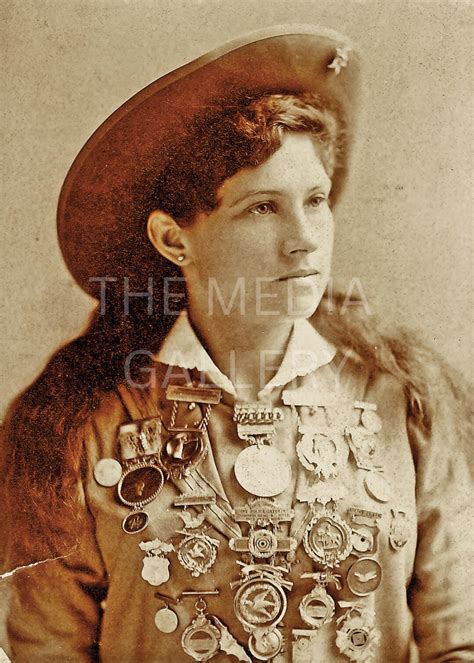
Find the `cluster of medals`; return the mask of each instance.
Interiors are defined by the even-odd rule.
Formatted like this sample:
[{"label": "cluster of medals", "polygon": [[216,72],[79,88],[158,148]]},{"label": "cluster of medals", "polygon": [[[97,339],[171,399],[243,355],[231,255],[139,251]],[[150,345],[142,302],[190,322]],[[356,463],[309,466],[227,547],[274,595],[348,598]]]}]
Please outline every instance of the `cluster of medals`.
[{"label": "cluster of medals", "polygon": [[[234,613],[248,636],[247,649],[241,646],[217,617],[207,614],[205,596],[219,591],[188,591],[173,599],[157,593],[164,606],[154,615],[157,629],[170,634],[178,628],[178,617],[169,604],[195,595],[196,616],[180,637],[183,650],[196,661],[208,661],[221,650],[243,661],[284,660],[290,644],[284,641],[282,629],[293,581],[289,577],[300,544],[313,563],[313,571],[301,574],[301,582],[311,581],[312,587],[302,598],[298,608],[303,628],[292,629],[292,663],[311,662],[322,626],[335,623],[335,646],[350,660],[362,663],[372,661],[380,634],[375,627],[375,613],[363,600],[379,588],[383,572],[376,558],[380,512],[353,507],[343,512],[337,505],[345,496],[342,482],[336,480],[352,456],[358,469],[364,471],[363,485],[369,497],[380,505],[391,500],[391,487],[377,461],[377,434],[382,428],[375,404],[356,402],[349,406],[359,414],[357,424],[342,417],[341,405],[335,401],[320,405],[314,403],[314,394],[289,391],[283,393],[283,404],[290,406],[298,425],[297,455],[303,469],[304,481],[299,483],[295,499],[307,507],[304,518],[295,524],[294,508],[284,508],[274,499],[286,491],[292,483],[292,468],[287,458],[274,444],[277,422],[283,418],[283,410],[260,403],[237,404],[233,410],[238,436],[246,445],[237,458],[233,469],[238,483],[251,496],[244,506],[224,508],[211,484],[200,481],[197,469],[207,452],[204,437],[212,406],[220,401],[219,389],[168,386],[167,397],[173,404],[168,425],[159,417],[121,426],[119,436],[122,462],[104,458],[95,466],[95,479],[103,486],[116,486],[118,499],[133,510],[124,519],[122,527],[129,535],[142,531],[149,522],[144,507],[157,497],[167,479],[182,489],[182,477],[190,477],[191,490],[182,492],[174,501],[183,522],[179,541],[155,539],[138,543],[144,553],[142,577],[155,588],[169,580],[169,555],[173,553],[193,578],[208,572],[218,559],[219,541],[206,534],[205,520],[214,525],[211,515],[216,514],[228,524],[227,536],[230,549],[238,554],[239,576],[230,583],[234,593]],[[391,511],[390,545],[396,551],[407,542],[410,525],[405,511]],[[183,404],[191,411],[199,404],[205,406],[204,413],[194,425],[177,426],[177,412]],[[336,602],[327,589],[331,586],[338,590],[345,585],[355,600]],[[342,579],[339,565],[352,559],[345,571]],[[302,411],[321,416],[302,419]]]}]

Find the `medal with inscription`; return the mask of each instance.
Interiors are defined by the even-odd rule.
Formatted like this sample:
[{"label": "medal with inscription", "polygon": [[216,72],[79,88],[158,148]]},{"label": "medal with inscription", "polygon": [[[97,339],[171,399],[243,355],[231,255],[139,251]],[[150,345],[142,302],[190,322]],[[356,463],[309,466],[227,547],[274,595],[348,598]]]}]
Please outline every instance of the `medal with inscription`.
[{"label": "medal with inscription", "polygon": [[353,507],[348,510],[348,514],[350,518],[350,527],[352,531],[352,554],[358,557],[372,555],[377,551],[377,541],[379,533],[379,529],[377,522],[382,516],[380,512],[375,512]]},{"label": "medal with inscription", "polygon": [[196,608],[199,614],[184,631],[181,640],[181,644],[184,652],[197,661],[207,661],[213,657],[220,649],[220,632],[218,628],[214,626],[204,613],[204,609],[199,608],[199,602],[196,602]]},{"label": "medal with inscription", "polygon": [[342,518],[336,513],[323,508],[312,519],[308,525],[303,538],[303,545],[308,555],[315,561],[329,567],[338,566],[342,561],[348,557],[352,549],[351,534],[351,530]]}]

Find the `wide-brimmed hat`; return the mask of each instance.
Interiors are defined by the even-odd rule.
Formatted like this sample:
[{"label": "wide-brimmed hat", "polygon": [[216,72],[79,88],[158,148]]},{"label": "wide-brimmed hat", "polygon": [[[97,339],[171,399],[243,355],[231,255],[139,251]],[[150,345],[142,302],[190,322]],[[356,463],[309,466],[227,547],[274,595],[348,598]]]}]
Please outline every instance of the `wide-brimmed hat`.
[{"label": "wide-brimmed hat", "polygon": [[79,285],[92,296],[98,297],[100,283],[97,278],[109,277],[120,280],[129,276],[132,289],[135,276],[143,282],[143,274],[150,276],[160,272],[158,254],[147,240],[144,216],[137,213],[135,194],[137,180],[153,168],[157,175],[165,159],[160,159],[160,152],[169,154],[172,143],[185,134],[186,129],[197,115],[236,90],[251,93],[315,93],[334,103],[343,116],[346,134],[339,167],[334,175],[332,199],[337,199],[345,181],[353,131],[358,89],[359,67],[356,53],[347,39],[332,31],[306,25],[302,26],[285,26],[254,32],[231,42],[160,78],[136,94],[105,120],[83,147],[67,174],[59,199],[57,220],[59,241],[66,265]]}]

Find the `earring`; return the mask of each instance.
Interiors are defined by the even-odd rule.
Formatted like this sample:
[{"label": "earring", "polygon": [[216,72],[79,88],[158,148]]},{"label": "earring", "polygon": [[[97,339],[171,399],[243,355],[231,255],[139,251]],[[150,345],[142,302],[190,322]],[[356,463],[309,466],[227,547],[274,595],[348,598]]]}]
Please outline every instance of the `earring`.
[{"label": "earring", "polygon": [[181,263],[182,262],[184,261],[185,257],[186,256],[182,254],[177,257],[177,261]]}]

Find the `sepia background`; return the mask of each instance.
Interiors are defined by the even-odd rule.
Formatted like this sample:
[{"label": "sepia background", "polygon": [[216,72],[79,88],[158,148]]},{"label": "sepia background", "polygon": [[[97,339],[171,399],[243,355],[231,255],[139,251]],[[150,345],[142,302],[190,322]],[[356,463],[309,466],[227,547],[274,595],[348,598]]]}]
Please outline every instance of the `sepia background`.
[{"label": "sepia background", "polygon": [[334,272],[344,284],[357,277],[374,310],[387,319],[417,329],[469,379],[472,360],[472,194],[472,58],[471,5],[466,2],[395,0],[75,0],[0,0],[1,66],[5,81],[2,94],[2,190],[1,259],[0,416],[13,395],[35,378],[53,349],[82,330],[93,303],[73,282],[62,262],[55,235],[55,208],[62,181],[75,155],[98,125],[127,98],[164,73],[249,30],[288,22],[321,24],[347,34],[359,47],[363,62],[363,102],[350,182],[336,214],[337,238]]}]

